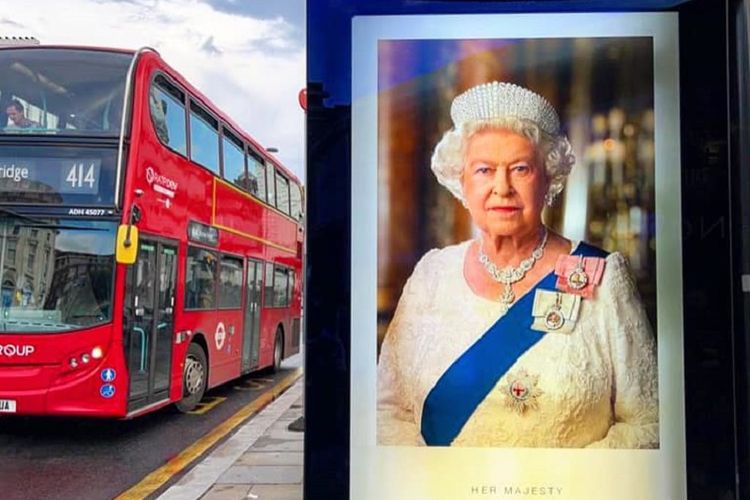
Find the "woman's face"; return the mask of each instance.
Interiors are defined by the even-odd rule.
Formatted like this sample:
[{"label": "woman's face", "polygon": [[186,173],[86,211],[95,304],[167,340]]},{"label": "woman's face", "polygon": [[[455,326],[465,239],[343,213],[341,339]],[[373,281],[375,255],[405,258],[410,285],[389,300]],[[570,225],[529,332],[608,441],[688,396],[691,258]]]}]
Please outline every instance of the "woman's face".
[{"label": "woman's face", "polygon": [[541,216],[544,205],[544,198],[548,185],[546,173],[535,145],[529,138],[507,129],[487,129],[475,134],[467,141],[462,178],[463,193],[473,220],[480,229],[491,237],[504,236],[523,236],[538,229],[541,223]]}]

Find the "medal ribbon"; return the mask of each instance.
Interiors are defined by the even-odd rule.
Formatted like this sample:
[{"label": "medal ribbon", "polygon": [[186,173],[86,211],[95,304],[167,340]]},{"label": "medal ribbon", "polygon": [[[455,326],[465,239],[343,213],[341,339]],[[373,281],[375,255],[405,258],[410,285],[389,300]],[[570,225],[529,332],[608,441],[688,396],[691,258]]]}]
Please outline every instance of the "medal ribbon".
[{"label": "medal ribbon", "polygon": [[[443,373],[425,399],[421,420],[421,433],[428,446],[446,446],[450,445],[477,408],[499,381],[521,356],[538,342],[545,334],[531,329],[533,300],[536,289],[554,289],[556,276],[552,271],[532,289],[511,306],[509,310],[492,325],[488,331],[484,334]],[[607,253],[582,241],[572,255],[604,257]]]}]

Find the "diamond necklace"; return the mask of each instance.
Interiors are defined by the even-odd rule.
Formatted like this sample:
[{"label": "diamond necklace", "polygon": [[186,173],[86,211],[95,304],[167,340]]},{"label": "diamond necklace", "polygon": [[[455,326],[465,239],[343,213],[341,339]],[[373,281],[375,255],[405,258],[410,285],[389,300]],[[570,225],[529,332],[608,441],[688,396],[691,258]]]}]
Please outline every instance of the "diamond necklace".
[{"label": "diamond necklace", "polygon": [[487,256],[483,250],[483,243],[480,239],[479,250],[479,261],[491,277],[496,281],[504,284],[504,290],[499,299],[505,312],[515,300],[515,296],[512,289],[512,285],[524,278],[525,275],[544,254],[544,250],[548,237],[548,232],[546,226],[543,226],[543,236],[540,243],[533,251],[530,257],[522,261],[518,267],[509,266],[505,268],[499,269]]}]

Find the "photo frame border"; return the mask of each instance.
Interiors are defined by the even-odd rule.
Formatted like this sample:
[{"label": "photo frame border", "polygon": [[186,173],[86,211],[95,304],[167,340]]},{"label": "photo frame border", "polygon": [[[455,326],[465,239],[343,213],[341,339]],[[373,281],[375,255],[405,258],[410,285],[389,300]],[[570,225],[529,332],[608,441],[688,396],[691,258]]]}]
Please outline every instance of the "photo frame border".
[{"label": "photo frame border", "polygon": [[[515,471],[522,470],[527,461],[538,462],[539,449],[558,457],[584,454],[598,461],[604,452],[626,465],[637,456],[649,456],[648,461],[656,461],[659,470],[648,490],[654,498],[684,498],[686,488],[682,292],[682,258],[681,209],[680,170],[679,72],[677,12],[645,12],[635,13],[508,14],[481,14],[382,16],[359,16],[352,18],[351,282],[350,457],[350,493],[360,498],[365,491],[374,498],[394,493],[407,495],[426,492],[413,485],[388,491],[389,483],[398,483],[400,467],[392,465],[394,461],[416,467],[430,464],[435,458],[448,463],[475,458],[496,463],[498,459]],[[378,85],[378,40],[388,40],[505,38],[509,39],[558,38],[632,37],[645,36],[653,39],[654,63],[656,264],[657,280],[657,323],[654,327],[658,340],[660,449],[656,450],[613,450],[481,448],[388,447],[376,445],[376,384],[377,253]],[[468,474],[468,484],[491,484],[494,480],[491,467],[486,467],[485,474]],[[442,467],[435,471],[419,470],[427,477],[446,472]],[[569,498],[581,498],[569,488]]]}]

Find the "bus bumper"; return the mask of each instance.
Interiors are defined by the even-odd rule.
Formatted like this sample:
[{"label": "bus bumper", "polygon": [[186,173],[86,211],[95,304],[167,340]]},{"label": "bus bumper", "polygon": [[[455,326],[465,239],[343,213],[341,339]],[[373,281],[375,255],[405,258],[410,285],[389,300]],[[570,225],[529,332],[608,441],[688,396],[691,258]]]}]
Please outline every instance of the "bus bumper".
[{"label": "bus bumper", "polygon": [[[87,374],[79,374],[75,377],[60,375],[60,365],[53,365],[24,367],[0,365],[0,416],[9,415],[55,415],[105,417],[123,417],[126,412],[125,403],[126,387],[119,390],[115,380],[108,384],[102,383],[99,368],[90,369]],[[123,375],[121,382],[123,386],[125,378]],[[112,386],[103,390],[104,385]],[[14,390],[6,389],[13,386]]]}]

